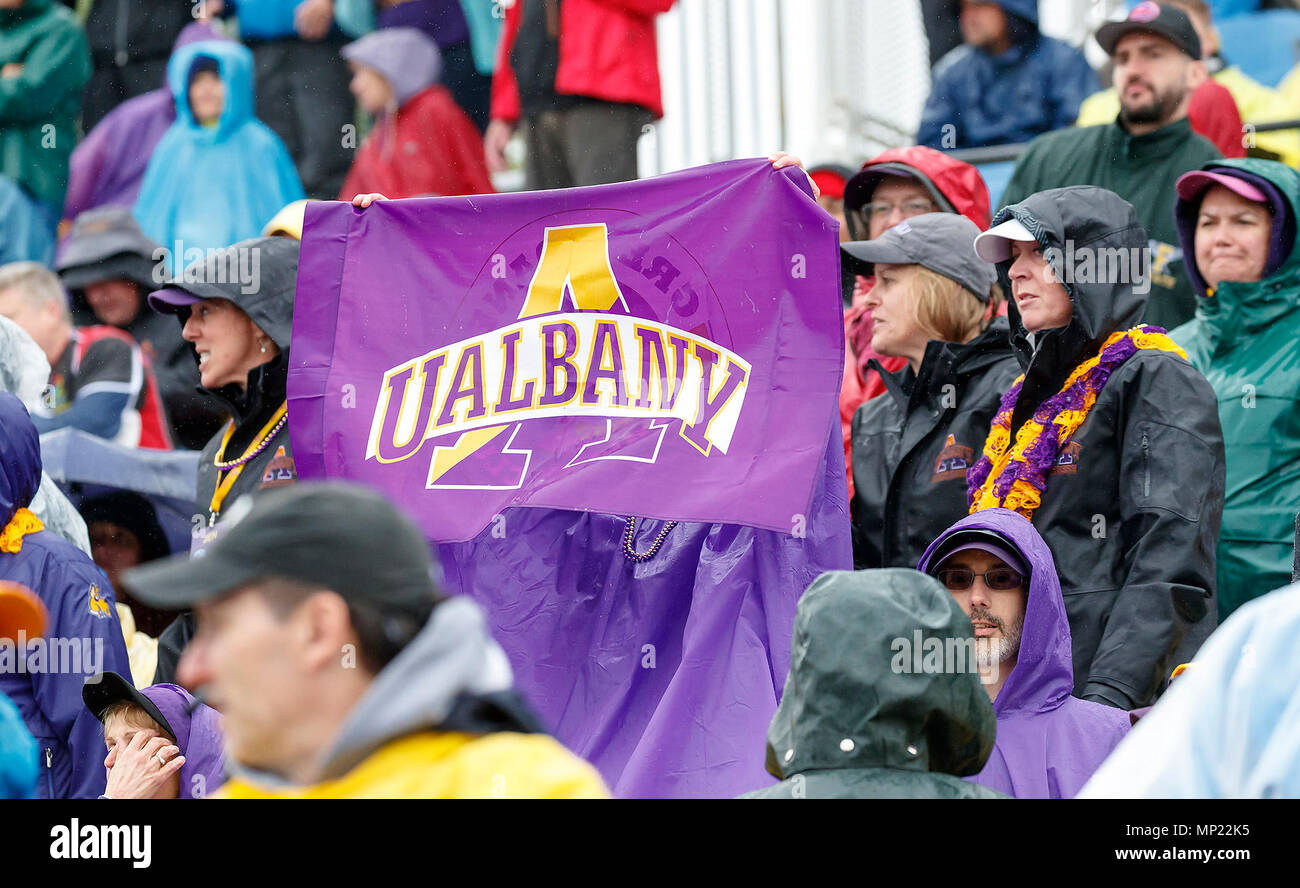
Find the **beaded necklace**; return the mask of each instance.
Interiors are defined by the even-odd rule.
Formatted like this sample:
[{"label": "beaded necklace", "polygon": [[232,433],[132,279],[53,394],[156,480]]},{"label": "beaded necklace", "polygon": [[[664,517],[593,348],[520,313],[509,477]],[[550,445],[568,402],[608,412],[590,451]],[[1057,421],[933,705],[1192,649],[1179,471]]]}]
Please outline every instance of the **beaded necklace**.
[{"label": "beaded necklace", "polygon": [[247,463],[264,451],[287,423],[287,402],[280,406],[251,442],[240,457],[229,461],[223,461],[226,448],[234,432],[234,422],[230,423],[226,430],[220,447],[213,459],[213,465],[217,468],[219,473],[228,472],[219,482],[211,500],[210,517],[210,524],[214,524],[216,517],[220,512],[225,499]]},{"label": "beaded necklace", "polygon": [[642,563],[650,560],[655,556],[665,541],[667,536],[679,522],[671,521],[666,524],[658,535],[649,549],[643,553],[637,553],[633,547],[633,541],[637,518],[629,516],[626,520],[626,530],[624,536],[624,557],[635,563]]}]

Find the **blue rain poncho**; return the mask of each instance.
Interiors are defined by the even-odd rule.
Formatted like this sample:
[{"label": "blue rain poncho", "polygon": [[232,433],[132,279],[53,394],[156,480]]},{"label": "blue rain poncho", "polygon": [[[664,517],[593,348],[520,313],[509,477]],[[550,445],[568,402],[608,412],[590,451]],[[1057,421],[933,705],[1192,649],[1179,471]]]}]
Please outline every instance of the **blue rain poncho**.
[{"label": "blue rain poncho", "polygon": [[[177,50],[169,60],[167,78],[177,106],[177,120],[158,143],[148,164],[134,213],[144,233],[171,251],[173,268],[177,274],[187,262],[185,250],[218,248],[256,236],[282,206],[305,196],[291,157],[279,137],[254,116],[253,60],[249,49],[228,41],[200,41]],[[214,60],[225,89],[225,105],[215,126],[204,127],[197,122],[188,103],[190,72],[200,56]]]}]

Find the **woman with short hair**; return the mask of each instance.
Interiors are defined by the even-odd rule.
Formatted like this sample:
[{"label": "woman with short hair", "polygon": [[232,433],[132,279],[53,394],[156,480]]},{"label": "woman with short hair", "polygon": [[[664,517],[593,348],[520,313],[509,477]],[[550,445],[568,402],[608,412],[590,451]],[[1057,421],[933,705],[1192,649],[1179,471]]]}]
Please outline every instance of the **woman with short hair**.
[{"label": "woman with short hair", "polygon": [[876,238],[843,246],[844,263],[876,280],[866,299],[874,320],[870,347],[881,355],[906,359],[906,367],[891,373],[873,359],[870,363],[884,382],[888,393],[865,403],[854,415],[852,429],[852,463],[855,491],[851,506],[856,568],[913,567],[934,538],[966,513],[966,472],[981,450],[1001,396],[1017,375],[1006,320],[997,316],[1002,297],[992,268],[974,255],[973,244],[980,229],[963,215],[931,212],[903,221]]}]

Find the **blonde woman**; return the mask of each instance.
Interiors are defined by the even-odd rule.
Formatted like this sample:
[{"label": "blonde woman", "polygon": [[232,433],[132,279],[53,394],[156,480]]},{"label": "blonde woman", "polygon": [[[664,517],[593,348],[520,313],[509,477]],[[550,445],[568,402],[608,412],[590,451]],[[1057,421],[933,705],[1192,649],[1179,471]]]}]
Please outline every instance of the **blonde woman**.
[{"label": "blonde woman", "polygon": [[852,427],[852,465],[855,493],[851,504],[856,568],[914,567],[930,543],[967,512],[967,469],[978,459],[1001,397],[1020,372],[1011,350],[1007,321],[997,316],[1001,298],[994,270],[976,257],[972,246],[980,230],[965,216],[930,212],[899,223],[874,240],[850,243],[843,247],[844,262],[876,280],[867,300],[874,319],[871,348],[882,355],[905,358],[908,365],[893,374],[872,361],[888,392],[864,404],[854,415]]}]

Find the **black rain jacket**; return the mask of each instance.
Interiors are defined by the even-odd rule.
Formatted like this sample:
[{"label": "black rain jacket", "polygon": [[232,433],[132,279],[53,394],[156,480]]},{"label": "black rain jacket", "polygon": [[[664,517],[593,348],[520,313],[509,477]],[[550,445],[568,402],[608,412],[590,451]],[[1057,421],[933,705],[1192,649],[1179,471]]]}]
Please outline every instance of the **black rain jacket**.
[{"label": "black rain jacket", "polygon": [[891,374],[873,360],[871,364],[886,385],[887,393],[864,403],[854,414],[852,429],[852,462],[855,494],[851,505],[855,568],[915,567],[930,543],[968,512],[966,471],[979,457],[1001,398],[1021,371],[1011,351],[1008,323],[998,317],[984,332],[966,344],[930,341],[917,374],[908,367]]},{"label": "black rain jacket", "polygon": [[[1051,549],[1059,573],[1073,640],[1074,695],[1126,709],[1151,704],[1172,667],[1190,658],[1216,626],[1216,548],[1225,491],[1225,457],[1215,395],[1207,381],[1188,361],[1171,352],[1143,348],[1113,372],[1081,427],[1059,455],[1032,521]],[[1080,264],[1090,251],[1145,248],[1148,241],[1131,205],[1107,190],[1086,185],[1043,191],[998,212],[993,225],[1016,217],[1044,247],[1063,251],[1072,240],[1075,273],[1063,275],[1074,309],[1069,325],[1030,336],[1012,300],[1009,310],[1013,349],[1027,376],[1011,421],[1012,437],[1043,400],[1058,392],[1075,366],[1097,354],[1107,336],[1139,325],[1148,298],[1119,274],[1089,274]],[[998,264],[999,280],[1009,293],[1008,261]]]}]

